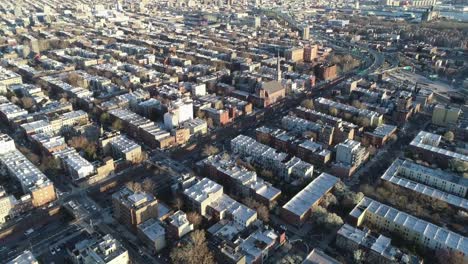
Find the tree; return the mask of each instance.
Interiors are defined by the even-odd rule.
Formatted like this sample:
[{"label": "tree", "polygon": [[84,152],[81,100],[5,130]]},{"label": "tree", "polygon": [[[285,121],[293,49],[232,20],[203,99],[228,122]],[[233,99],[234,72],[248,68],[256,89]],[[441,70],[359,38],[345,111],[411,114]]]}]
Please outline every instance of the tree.
[{"label": "tree", "polygon": [[35,105],[34,101],[32,97],[23,97],[21,100],[22,104],[25,109],[30,109],[34,107]]},{"label": "tree", "polygon": [[363,262],[365,259],[365,253],[360,249],[353,251],[353,259],[354,263],[358,264],[359,263],[363,263]]},{"label": "tree", "polygon": [[193,224],[195,229],[197,229],[200,225],[201,224],[203,219],[201,215],[196,212],[191,212],[187,213],[187,220],[192,224]]},{"label": "tree", "polygon": [[436,250],[435,254],[437,262],[440,264],[450,263],[451,264],[461,264],[466,263],[464,260],[463,256],[454,252],[449,251],[446,249],[438,249],[440,250]]},{"label": "tree", "polygon": [[171,259],[174,263],[195,264],[213,264],[215,263],[213,254],[208,247],[206,240],[206,236],[204,230],[196,230],[190,234],[190,238],[188,242],[184,246],[178,247],[174,247],[170,255]]},{"label": "tree", "polygon": [[367,149],[370,155],[373,156],[376,154],[377,150],[374,146],[372,146],[372,145],[367,148]]},{"label": "tree", "polygon": [[344,223],[340,216],[339,216],[334,213],[330,213],[324,208],[320,206],[314,206],[312,210],[312,212],[311,217],[318,223],[316,224],[322,225],[326,228],[328,229],[332,229],[336,228]]},{"label": "tree", "polygon": [[216,147],[210,144],[208,144],[204,146],[202,153],[202,155],[206,157],[214,155],[218,153],[219,153],[219,149]]},{"label": "tree", "polygon": [[454,133],[452,131],[448,131],[444,134],[443,138],[444,136],[444,139],[450,142],[452,142],[454,139]]},{"label": "tree", "polygon": [[243,203],[248,207],[256,210],[258,218],[264,222],[267,223],[269,222],[269,211],[268,207],[261,203],[249,197],[243,200]]},{"label": "tree", "polygon": [[207,124],[208,129],[209,128],[213,128],[214,126],[214,122],[212,118],[209,118],[206,120]]},{"label": "tree", "polygon": [[82,136],[75,136],[77,137],[73,137],[67,142],[69,146],[74,148],[78,150],[82,150],[86,148],[89,144],[89,143],[86,137]]},{"label": "tree", "polygon": [[181,197],[177,196],[174,200],[173,205],[177,210],[180,210],[183,206],[184,202],[183,204],[183,199]]},{"label": "tree", "polygon": [[100,120],[101,124],[108,124],[110,121],[110,116],[106,111],[104,114],[103,112],[100,116]]},{"label": "tree", "polygon": [[272,171],[267,169],[263,169],[260,173],[260,175],[262,178],[266,178],[268,179],[273,177],[273,175],[274,175]]},{"label": "tree", "polygon": [[314,103],[312,99],[306,99],[301,102],[301,106],[306,108],[309,109],[314,109]]},{"label": "tree", "polygon": [[330,193],[326,193],[323,198],[322,198],[320,202],[320,206],[326,208],[331,205],[336,205],[338,202],[337,198],[331,193],[329,192]]},{"label": "tree", "polygon": [[468,162],[457,159],[451,159],[449,162],[449,167],[452,171],[460,173],[468,172]]},{"label": "tree", "polygon": [[391,135],[390,135],[389,139],[390,137],[390,141],[395,142],[398,138],[397,134],[395,133]]},{"label": "tree", "polygon": [[130,181],[125,184],[126,186],[126,187],[135,192],[140,192],[144,189],[142,189],[142,184],[138,182]]},{"label": "tree", "polygon": [[117,130],[115,131],[119,131],[122,130],[123,126],[122,121],[119,119],[115,120],[112,124],[112,129]]},{"label": "tree", "polygon": [[339,113],[337,108],[332,107],[332,108],[329,109],[329,114],[333,116],[337,116],[338,114]]},{"label": "tree", "polygon": [[156,183],[150,178],[146,178],[143,182],[142,184],[142,188],[145,192],[154,194],[156,187]]}]

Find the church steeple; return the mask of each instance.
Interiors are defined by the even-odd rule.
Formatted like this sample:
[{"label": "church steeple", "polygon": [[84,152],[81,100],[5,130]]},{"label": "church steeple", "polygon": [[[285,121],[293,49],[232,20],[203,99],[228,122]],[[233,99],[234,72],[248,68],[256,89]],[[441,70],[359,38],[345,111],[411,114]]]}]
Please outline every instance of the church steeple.
[{"label": "church steeple", "polygon": [[280,82],[281,82],[282,76],[281,70],[280,59],[279,52],[278,50],[277,61],[277,81]]}]

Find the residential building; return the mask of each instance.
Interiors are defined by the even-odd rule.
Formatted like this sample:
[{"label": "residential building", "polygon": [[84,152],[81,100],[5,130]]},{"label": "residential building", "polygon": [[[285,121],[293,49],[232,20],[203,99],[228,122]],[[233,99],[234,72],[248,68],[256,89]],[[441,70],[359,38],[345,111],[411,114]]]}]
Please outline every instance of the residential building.
[{"label": "residential building", "polygon": [[87,177],[95,173],[95,168],[93,164],[81,156],[74,148],[69,147],[65,149],[54,153],[53,155],[60,160],[63,166],[68,172],[71,177],[76,181]]},{"label": "residential building", "polygon": [[279,152],[275,149],[262,144],[247,136],[240,135],[231,140],[231,150],[235,153],[240,155],[243,157],[250,157],[256,163],[277,173],[281,177],[288,181],[292,177],[304,178],[311,177],[313,172],[313,165],[303,161],[296,157],[290,157],[287,153]]},{"label": "residential building", "polygon": [[4,68],[0,66],[0,85],[4,85],[7,86],[17,84],[22,84],[22,77],[18,74],[14,72]]},{"label": "residential building", "polygon": [[168,236],[173,238],[175,239],[179,239],[194,230],[194,225],[188,221],[187,216],[183,211],[179,210],[167,218],[166,223],[167,221],[167,232]]},{"label": "residential building", "polygon": [[[350,115],[361,119],[360,121],[361,125],[376,127],[383,123],[383,115],[373,111],[366,109],[360,109],[353,106],[348,105],[340,103],[321,97],[314,100],[314,105],[318,110],[326,112],[330,112],[330,114],[338,116],[344,116],[345,113],[352,114]],[[337,109],[336,113],[332,113],[330,109]]]},{"label": "residential building", "polygon": [[135,192],[125,187],[112,195],[112,199],[114,216],[117,219],[122,223],[131,229],[135,229],[138,225],[152,218],[158,218],[158,200],[152,195],[148,193],[142,192]]},{"label": "residential building", "polygon": [[432,123],[441,126],[451,126],[456,125],[459,118],[462,113],[461,109],[456,107],[449,106],[445,106],[440,104],[437,104],[434,108],[432,114]]},{"label": "residential building", "polygon": [[437,169],[432,168],[417,164],[412,161],[399,158],[395,160],[392,164],[382,176],[381,179],[392,183],[396,185],[430,197],[439,200],[446,202],[451,205],[468,210],[468,200],[466,199],[468,192],[468,179],[458,175]]},{"label": "residential building", "polygon": [[31,251],[27,250],[22,253],[5,264],[39,264],[39,263]]},{"label": "residential building", "polygon": [[[12,151],[10,147],[10,151],[0,154],[0,166],[2,173],[11,177],[19,183],[24,194],[31,194],[33,206],[38,207],[42,206],[56,199],[55,189],[53,183],[33,164],[19,151],[15,149]],[[5,139],[7,142],[11,142],[9,137],[2,136],[0,139],[2,146]]]},{"label": "residential building", "polygon": [[0,186],[0,225],[5,223],[7,220],[15,215],[15,206],[19,203],[13,195],[8,195],[2,186]]},{"label": "residential building", "polygon": [[207,178],[206,177],[189,188],[184,190],[184,194],[189,202],[190,206],[203,216],[208,217],[213,217],[218,220],[227,219],[231,219],[240,226],[247,227],[257,219],[257,212],[238,202],[223,193],[223,187]]},{"label": "residential building", "polygon": [[314,248],[303,261],[302,264],[339,264],[342,263],[338,261],[325,253],[321,250],[317,248]]},{"label": "residential building", "polygon": [[423,159],[431,163],[435,163],[444,168],[449,167],[451,160],[456,160],[466,162],[468,162],[468,155],[463,154],[452,151],[439,147],[440,142],[442,138],[440,135],[435,134],[424,131],[420,131],[416,137],[410,142],[409,149],[415,153],[420,154]]},{"label": "residential building", "polygon": [[461,256],[468,261],[468,242],[467,238],[451,231],[423,220],[384,204],[366,197],[364,197],[354,209],[350,213],[351,221],[358,226],[369,226],[395,233],[401,236],[405,241],[416,243],[425,248],[433,250],[444,249],[448,250],[453,253]]},{"label": "residential building", "polygon": [[303,224],[307,219],[310,216],[313,206],[317,205],[325,194],[332,190],[332,189],[340,180],[336,177],[326,173],[322,173],[297,194],[282,207],[280,212],[283,220],[291,224],[299,226]]},{"label": "residential building", "polygon": [[340,248],[345,250],[351,253],[357,250],[363,250],[365,255],[365,262],[370,263],[374,263],[391,264],[395,263],[406,264],[419,264],[423,261],[415,256],[404,253],[398,248],[391,244],[391,239],[381,234],[374,234],[369,231],[360,229],[352,226],[348,224],[344,224],[337,232],[336,245]]},{"label": "residential building", "polygon": [[365,132],[363,141],[362,141],[364,145],[368,146],[369,145],[373,145],[378,147],[382,146],[389,140],[392,135],[396,135],[397,127],[392,125],[384,124],[382,124],[377,127],[371,132]]},{"label": "residential building", "polygon": [[128,252],[119,241],[112,237],[112,236],[108,234],[103,237],[98,239],[93,238],[91,239],[86,239],[77,243],[73,249],[69,252],[70,258],[72,263],[77,264],[93,264],[97,263],[108,264],[130,264],[130,258]]},{"label": "residential building", "polygon": [[250,197],[257,201],[261,202],[270,207],[279,198],[281,191],[262,179],[258,177],[255,171],[251,171],[241,166],[236,164],[235,160],[228,158],[224,158],[222,154],[218,154],[207,158],[200,163],[204,166],[204,172],[210,177],[223,185],[226,190],[230,193],[244,197]]},{"label": "residential building", "polygon": [[367,153],[365,148],[361,146],[360,142],[359,142],[349,139],[341,143],[336,146],[336,162],[351,166],[359,166],[367,157]]},{"label": "residential building", "polygon": [[123,135],[114,135],[116,136],[111,136],[100,139],[100,143],[103,148],[105,153],[112,153],[114,157],[123,159],[132,162],[136,162],[141,161],[142,155],[142,150],[141,146],[134,141]]},{"label": "residential building", "polygon": [[293,47],[295,48],[291,48],[285,51],[285,56],[286,60],[292,61],[295,62],[302,61],[304,57],[304,48],[302,47]]},{"label": "residential building", "polygon": [[138,225],[137,235],[145,244],[151,248],[153,252],[158,252],[166,247],[166,231],[165,229],[158,220],[154,218],[151,218]]}]

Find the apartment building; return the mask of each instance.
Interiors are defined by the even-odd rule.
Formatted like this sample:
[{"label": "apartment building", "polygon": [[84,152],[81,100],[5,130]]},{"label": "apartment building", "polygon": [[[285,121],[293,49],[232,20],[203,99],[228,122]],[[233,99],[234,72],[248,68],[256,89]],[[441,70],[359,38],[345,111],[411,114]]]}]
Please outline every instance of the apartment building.
[{"label": "apartment building", "polygon": [[285,56],[286,60],[294,62],[298,62],[303,60],[304,56],[304,48],[302,47],[293,47],[295,48],[291,48],[285,51]]},{"label": "apartment building", "polygon": [[260,143],[248,136],[240,135],[231,140],[231,150],[235,153],[240,155],[243,157],[251,157],[254,162],[265,168],[271,169],[287,181],[292,177],[304,178],[311,177],[313,172],[313,165],[303,161],[296,157],[290,157],[287,153],[279,152],[275,149]]},{"label": "apartment building", "polygon": [[137,230],[137,236],[155,253],[160,251],[166,247],[166,231],[165,229],[158,220],[154,218],[151,218],[138,225]]},{"label": "apartment building", "polygon": [[364,145],[368,146],[369,145],[373,145],[379,147],[383,146],[390,138],[392,135],[396,135],[397,127],[392,125],[382,124],[377,127],[371,132],[365,132],[364,137],[362,141]]},{"label": "apartment building", "polygon": [[262,179],[258,177],[256,171],[251,171],[241,166],[236,164],[235,160],[229,158],[229,159],[224,158],[222,154],[209,157],[199,163],[203,166],[204,172],[211,178],[222,184],[229,193],[244,197],[250,197],[269,206],[270,206],[280,197],[281,191]]},{"label": "apartment building", "polygon": [[71,177],[76,181],[87,177],[95,173],[95,168],[93,164],[81,156],[74,148],[69,147],[65,149],[54,153],[54,157],[60,159],[63,166],[68,172]]},{"label": "apartment building", "polygon": [[31,194],[32,202],[33,206],[38,207],[42,206],[56,199],[55,189],[53,183],[33,164],[19,151],[15,148],[14,150],[11,145],[12,139],[8,136],[3,134],[0,138],[0,145],[8,147],[0,153],[0,162],[2,173],[11,177],[19,183],[24,194]]},{"label": "apartment building", "polygon": [[[344,116],[345,113],[351,114],[351,115],[361,119],[361,125],[366,125],[376,127],[381,124],[383,124],[383,115],[373,111],[366,109],[360,109],[353,106],[348,105],[337,102],[321,97],[314,100],[314,106],[321,111],[326,111],[331,113],[329,109],[336,109],[337,111],[336,115],[340,116]],[[335,113],[332,114],[335,115]]]},{"label": "apartment building", "polygon": [[322,173],[297,194],[282,207],[280,213],[283,220],[291,224],[298,226],[302,225],[308,218],[310,216],[313,206],[317,205],[325,194],[332,190],[333,187],[339,182],[338,178],[332,175],[326,173]]},{"label": "apartment building", "polygon": [[213,217],[216,219],[220,220],[229,218],[241,226],[247,227],[257,219],[257,213],[253,210],[238,202],[223,193],[223,187],[207,178],[204,178],[183,192],[188,201],[189,205],[203,216],[208,217]]},{"label": "apartment building", "polygon": [[166,223],[167,221],[167,232],[168,236],[173,238],[175,239],[179,239],[194,230],[194,225],[189,222],[185,213],[185,212],[179,210],[167,218]]},{"label": "apartment building", "polygon": [[332,145],[333,141],[334,133],[334,127],[324,124],[320,124],[303,119],[292,115],[288,115],[283,117],[281,122],[284,129],[295,132],[301,134],[305,132],[311,133],[311,137],[315,141],[321,142],[328,145]]},{"label": "apartment building", "polygon": [[147,144],[152,147],[167,148],[174,145],[176,141],[174,136],[164,129],[157,124],[148,119],[141,116],[127,109],[118,108],[108,111],[108,112],[113,119],[117,119],[122,121],[124,128],[128,135],[134,138],[141,138],[143,142]]},{"label": "apartment building", "polygon": [[193,104],[192,100],[188,99],[182,99],[177,101],[171,102],[170,108],[169,106],[168,111],[168,112],[164,114],[164,123],[166,127],[166,128],[171,129],[188,120],[194,119],[193,118]]},{"label": "apartment building", "polygon": [[73,249],[72,248],[69,252],[70,259],[73,264],[93,264],[97,263],[108,264],[130,264],[130,258],[128,252],[119,241],[113,238],[109,233],[101,238],[95,239],[97,238],[88,239],[78,242]]},{"label": "apartment building", "polygon": [[138,225],[146,221],[151,218],[158,218],[158,200],[152,195],[148,193],[142,192],[135,192],[125,187],[112,195],[112,200],[114,216],[117,219],[122,223],[127,226],[131,229],[135,229]]},{"label": "apartment building", "polygon": [[361,146],[360,142],[359,142],[349,139],[341,143],[336,146],[336,162],[339,163],[350,166],[350,167],[359,166],[362,162],[366,160],[368,156],[368,154],[365,148]]},{"label": "apartment building", "polygon": [[12,103],[8,101],[9,100],[2,96],[0,96],[0,117],[3,121],[9,123],[7,122],[12,123],[15,119],[23,117],[28,115],[27,111]]},{"label": "apartment building", "polygon": [[5,223],[8,219],[9,218],[14,216],[15,214],[15,206],[19,203],[13,195],[8,195],[2,186],[0,186],[0,225]]},{"label": "apartment building", "polygon": [[358,227],[363,225],[373,227],[395,233],[403,237],[406,241],[416,243],[425,248],[433,250],[444,249],[448,250],[453,253],[463,256],[465,260],[468,260],[468,242],[467,238],[451,231],[428,222],[369,198],[365,196],[354,209],[350,213],[350,218]]},{"label": "apartment building", "polygon": [[403,264],[419,264],[423,261],[415,256],[404,253],[398,248],[391,244],[391,239],[381,234],[376,234],[372,233],[368,230],[364,230],[345,223],[337,232],[336,245],[340,248],[345,250],[351,253],[357,250],[363,250],[366,254],[365,262],[370,263],[392,264],[396,263]]},{"label": "apartment building", "polygon": [[434,108],[432,114],[432,123],[441,126],[451,126],[456,125],[458,120],[462,113],[461,109],[456,107],[449,106],[445,106],[440,104],[437,104]]},{"label": "apartment building", "polygon": [[112,156],[119,159],[123,159],[131,162],[135,162],[141,160],[142,156],[142,150],[141,146],[134,141],[123,135],[110,135],[104,137],[100,139],[100,143],[103,149],[106,154],[112,154]]},{"label": "apartment building", "polygon": [[416,137],[410,142],[409,149],[415,153],[420,154],[423,159],[431,163],[435,163],[444,168],[448,167],[450,162],[452,159],[461,161],[468,162],[468,156],[463,154],[452,151],[439,147],[440,142],[442,138],[440,135],[435,134],[424,131],[420,131]]},{"label": "apartment building", "polygon": [[57,118],[52,120],[43,120],[43,119],[23,124],[21,126],[26,135],[30,135],[34,134],[41,133],[52,135],[58,134],[61,130],[66,129],[72,127],[76,125],[84,124],[88,123],[88,114],[80,109],[76,111],[68,112],[63,114]]},{"label": "apartment building", "polygon": [[341,262],[331,257],[321,250],[317,248],[314,248],[303,261],[301,264],[340,264]]},{"label": "apartment building", "polygon": [[352,123],[343,120],[343,119],[314,110],[299,106],[295,110],[295,114],[299,117],[315,122],[319,121],[319,120],[323,123],[334,127],[334,131],[333,144],[341,142],[347,139],[353,139],[355,132],[359,127]]},{"label": "apartment building", "polygon": [[47,134],[41,133],[37,133],[39,134],[33,134],[29,137],[33,140],[32,141],[41,152],[48,155],[52,155],[53,153],[61,151],[67,148],[68,146],[66,142],[65,143],[65,138],[61,136],[52,136]]},{"label": "apartment building", "polygon": [[468,209],[467,191],[468,189],[468,179],[458,175],[437,169],[432,168],[417,164],[412,161],[399,158],[395,160],[392,164],[382,176],[381,179],[392,183],[396,185],[430,197],[434,199],[441,200],[451,205],[465,209]]},{"label": "apartment building", "polygon": [[0,85],[4,85],[7,86],[17,84],[22,84],[22,77],[18,74],[14,72],[4,68],[0,66]]}]

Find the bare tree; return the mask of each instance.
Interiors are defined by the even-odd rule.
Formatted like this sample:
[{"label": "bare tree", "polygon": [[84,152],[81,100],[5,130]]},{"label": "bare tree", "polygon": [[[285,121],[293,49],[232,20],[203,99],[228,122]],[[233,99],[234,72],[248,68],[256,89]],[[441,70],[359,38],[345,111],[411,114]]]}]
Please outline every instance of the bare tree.
[{"label": "bare tree", "polygon": [[183,206],[184,203],[182,198],[178,196],[174,199],[173,204],[173,205],[176,209],[180,210]]},{"label": "bare tree", "polygon": [[206,236],[204,230],[196,230],[190,234],[190,239],[186,245],[179,247],[174,247],[170,255],[171,259],[174,263],[199,264],[213,264],[215,263],[213,254],[208,247],[206,240]]},{"label": "bare tree", "polygon": [[243,203],[248,207],[252,209],[256,210],[258,218],[264,222],[267,223],[269,222],[269,212],[268,207],[261,203],[249,197],[243,200]]},{"label": "bare tree", "polygon": [[309,99],[306,99],[301,102],[301,106],[306,108],[309,109],[314,109],[314,104],[313,100]]},{"label": "bare tree", "polygon": [[116,120],[112,123],[112,129],[117,130],[115,131],[119,131],[122,130],[123,126],[122,121],[118,119]]},{"label": "bare tree", "polygon": [[191,212],[187,213],[187,220],[192,224],[193,224],[195,229],[197,229],[200,225],[201,224],[203,219],[201,215],[196,212]]},{"label": "bare tree", "polygon": [[208,144],[204,146],[202,153],[202,155],[206,157],[217,154],[218,152],[219,154],[219,149],[216,147],[210,144]]},{"label": "bare tree", "polygon": [[156,187],[156,183],[150,178],[146,178],[143,182],[142,184],[142,188],[145,192],[154,194]]},{"label": "bare tree", "polygon": [[452,142],[454,139],[454,133],[452,131],[448,131],[444,134],[443,138],[444,136],[444,139],[450,142]]}]

